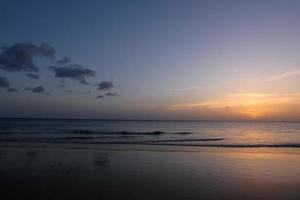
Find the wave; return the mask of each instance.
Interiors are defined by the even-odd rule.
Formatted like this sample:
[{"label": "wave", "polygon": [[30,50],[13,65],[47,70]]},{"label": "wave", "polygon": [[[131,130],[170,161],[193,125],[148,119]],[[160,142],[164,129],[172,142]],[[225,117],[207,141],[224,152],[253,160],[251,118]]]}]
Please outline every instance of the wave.
[{"label": "wave", "polygon": [[68,136],[61,138],[50,138],[53,139],[60,140],[64,139],[69,140],[82,140],[93,139],[91,140],[96,139],[117,139],[115,138],[124,139],[131,139],[136,137],[134,136],[129,135],[126,135],[122,136],[102,136],[98,137],[92,136]]},{"label": "wave", "polygon": [[138,132],[120,131],[111,132],[107,131],[101,131],[83,130],[79,129],[77,130],[71,130],[71,132],[69,133],[76,134],[86,134],[90,135],[97,134],[114,135],[158,135],[169,134],[186,135],[192,134],[192,132],[170,132],[156,131],[142,132]]},{"label": "wave", "polygon": [[47,131],[35,130],[31,131],[17,130],[9,130],[0,129],[0,135],[4,135],[23,134],[45,134],[43,133],[52,134],[63,134],[68,133],[72,134],[85,135],[114,135],[133,136],[138,135],[142,136],[143,135],[156,136],[168,134],[177,135],[187,135],[194,134],[191,132],[173,132],[153,131],[148,131],[144,132],[140,131],[141,132],[125,131],[109,131],[89,130],[80,129],[72,130],[65,130]]},{"label": "wave", "polygon": [[[13,141],[20,142],[24,141],[27,142],[45,142],[43,141],[50,142],[54,142],[74,140],[81,141],[81,140],[110,139],[129,139],[136,138],[133,136],[120,136],[116,137],[106,136],[97,137],[83,136],[74,136],[76,137],[70,136],[66,136],[68,137],[56,138],[6,138],[0,139],[0,142],[15,142]],[[120,144],[124,143],[129,144],[135,144],[139,143],[143,144],[150,143],[161,143],[166,142],[164,143],[175,142],[200,142],[219,141],[224,140],[224,138],[204,138],[200,139],[175,139],[155,140],[141,140],[121,141],[98,141],[97,144],[115,144],[113,143]]]}]

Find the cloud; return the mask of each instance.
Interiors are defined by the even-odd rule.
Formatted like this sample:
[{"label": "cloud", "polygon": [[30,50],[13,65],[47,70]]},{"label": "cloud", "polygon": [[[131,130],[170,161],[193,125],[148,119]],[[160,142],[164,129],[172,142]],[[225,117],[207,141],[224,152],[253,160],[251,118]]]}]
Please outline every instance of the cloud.
[{"label": "cloud", "polygon": [[109,90],[113,88],[114,86],[112,82],[108,81],[103,81],[99,83],[98,86],[98,90]]},{"label": "cloud", "polygon": [[98,94],[97,99],[101,99],[105,96],[102,95],[99,95]]},{"label": "cloud", "polygon": [[39,51],[40,55],[51,58],[54,58],[54,56],[56,52],[56,50],[51,46],[47,43],[42,43],[39,47]]},{"label": "cloud", "polygon": [[85,68],[79,65],[73,64],[66,67],[53,67],[53,68],[55,72],[55,76],[58,78],[67,78],[80,81],[80,83],[84,84],[88,84],[88,82],[86,80],[87,78],[96,76],[95,75],[95,71],[91,70],[92,69]]},{"label": "cloud", "polygon": [[71,63],[71,59],[69,57],[66,57],[62,58],[62,59],[57,61],[57,64],[67,64]]},{"label": "cloud", "polygon": [[18,92],[18,89],[14,88],[7,88],[7,92]]},{"label": "cloud", "polygon": [[2,47],[2,51],[0,55],[0,69],[11,72],[18,71],[32,71],[36,72],[39,71],[34,62],[33,59],[34,58],[39,56],[44,57],[53,58],[55,54],[55,49],[47,43],[43,43],[39,46],[31,43],[15,43],[14,45],[7,47]]},{"label": "cloud", "polygon": [[0,76],[0,88],[8,88],[10,85],[9,80],[8,82],[7,78],[3,77]]},{"label": "cloud", "polygon": [[31,89],[32,93],[46,93],[46,91],[44,87],[40,86],[36,87]]},{"label": "cloud", "polygon": [[177,92],[182,92],[196,90],[200,88],[192,87],[186,87],[184,88],[175,88],[170,90]]},{"label": "cloud", "polygon": [[268,93],[233,93],[231,94],[227,95],[229,96],[234,97],[238,97],[253,98],[262,98],[272,96],[272,94]]},{"label": "cloud", "polygon": [[25,90],[23,91],[31,91],[33,89],[28,87],[23,89]]},{"label": "cloud", "polygon": [[286,78],[287,78],[295,76],[299,76],[300,74],[300,69],[296,69],[298,70],[294,70],[290,71],[275,75],[271,76],[268,80],[269,81],[273,81],[280,80]]},{"label": "cloud", "polygon": [[29,73],[26,74],[29,78],[34,79],[36,80],[41,78],[40,77],[38,74]]},{"label": "cloud", "polygon": [[70,93],[74,92],[70,89],[65,91],[68,93]]},{"label": "cloud", "polygon": [[120,95],[114,92],[109,92],[104,95],[108,96],[120,96]]}]

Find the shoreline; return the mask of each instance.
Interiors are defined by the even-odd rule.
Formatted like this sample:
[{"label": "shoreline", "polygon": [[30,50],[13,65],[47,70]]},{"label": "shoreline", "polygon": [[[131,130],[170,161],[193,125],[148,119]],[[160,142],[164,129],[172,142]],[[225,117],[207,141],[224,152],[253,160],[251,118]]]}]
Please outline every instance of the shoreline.
[{"label": "shoreline", "polygon": [[161,152],[196,152],[194,153],[201,152],[228,153],[270,153],[281,154],[279,153],[288,154],[300,154],[300,148],[286,147],[279,148],[277,147],[225,147],[203,146],[174,146],[154,145],[132,144],[113,144],[115,145],[107,144],[103,144],[99,145],[95,144],[87,144],[65,143],[40,143],[36,142],[32,143],[28,142],[21,143],[23,142],[9,142],[5,143],[0,142],[0,149],[10,148],[22,149],[22,148],[27,149],[47,149],[76,150],[88,150],[93,151],[91,150],[116,151],[138,151]]},{"label": "shoreline", "polygon": [[[186,144],[172,143],[172,142],[183,141],[198,141],[207,142],[214,141],[218,141],[221,139],[211,139],[179,140],[165,140],[157,141],[153,140],[145,141],[120,141],[96,142],[88,141],[90,142],[78,141],[62,141],[40,140],[26,140],[19,139],[21,140],[11,139],[0,139],[0,146],[9,144],[18,146],[19,145],[26,145],[24,144],[32,145],[36,144],[55,145],[77,145],[97,147],[104,146],[143,146],[148,146],[175,147],[184,147],[207,148],[230,148],[235,149],[254,148],[275,148],[282,149],[287,148],[300,149],[300,143],[294,143],[272,144],[225,144],[227,143],[221,144],[209,144],[205,143],[199,144]],[[170,141],[171,143],[167,143]]]}]

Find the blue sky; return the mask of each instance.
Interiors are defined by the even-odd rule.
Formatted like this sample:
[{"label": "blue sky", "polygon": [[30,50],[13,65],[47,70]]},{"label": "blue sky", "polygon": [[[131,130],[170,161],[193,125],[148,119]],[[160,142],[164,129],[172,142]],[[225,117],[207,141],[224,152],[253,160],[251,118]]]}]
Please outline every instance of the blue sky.
[{"label": "blue sky", "polygon": [[[56,50],[54,58],[34,57],[34,62],[39,69],[40,80],[34,80],[27,77],[25,71],[11,72],[0,69],[0,76],[8,79],[11,87],[16,88],[20,92],[7,92],[5,88],[0,89],[0,116],[37,117],[116,118],[143,119],[219,119],[223,120],[248,119],[300,120],[300,112],[298,107],[300,88],[299,46],[300,38],[300,1],[166,1],[53,1],[26,1],[0,0],[0,46],[12,47],[15,43],[30,43],[38,46],[45,41]],[[94,71],[97,76],[88,78],[89,84],[81,84],[73,79],[55,77],[55,71],[49,67],[65,56],[70,57],[73,63]],[[114,87],[106,91],[98,90],[96,85],[103,81],[113,82]],[[37,94],[23,90],[32,87],[43,86],[49,94]],[[272,102],[273,108],[265,109],[267,102]],[[120,96],[104,96],[109,92],[116,93]],[[279,102],[283,97],[288,99],[283,102]],[[274,106],[282,111],[274,111]],[[101,94],[105,98],[96,98]],[[61,83],[66,87],[60,88]],[[72,89],[72,93],[66,91]]]}]

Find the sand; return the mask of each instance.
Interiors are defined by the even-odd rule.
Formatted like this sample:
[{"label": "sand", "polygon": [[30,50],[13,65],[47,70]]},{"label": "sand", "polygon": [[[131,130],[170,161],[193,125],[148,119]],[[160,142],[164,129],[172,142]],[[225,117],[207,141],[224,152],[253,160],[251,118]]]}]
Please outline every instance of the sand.
[{"label": "sand", "polygon": [[7,199],[101,199],[160,200],[170,199],[175,200],[198,199],[244,199],[255,200],[300,199],[300,153],[299,149],[277,148],[208,148],[202,147],[192,148],[133,146],[119,146],[115,145],[99,146],[73,146],[69,145],[21,144],[0,144],[0,185],[1,195]]}]

